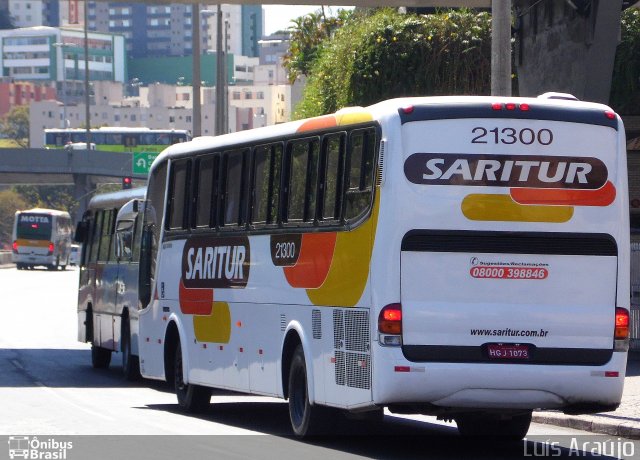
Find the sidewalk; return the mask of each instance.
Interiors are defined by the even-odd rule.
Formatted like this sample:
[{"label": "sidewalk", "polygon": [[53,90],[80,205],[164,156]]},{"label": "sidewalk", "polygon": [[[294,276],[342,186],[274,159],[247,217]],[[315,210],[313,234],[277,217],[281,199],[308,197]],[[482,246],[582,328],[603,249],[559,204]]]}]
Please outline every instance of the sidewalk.
[{"label": "sidewalk", "polygon": [[616,411],[592,415],[584,415],[574,416],[566,415],[560,412],[546,411],[534,412],[533,418],[534,422],[568,427],[591,432],[636,439],[640,439],[640,351],[634,351],[629,353],[622,403]]}]

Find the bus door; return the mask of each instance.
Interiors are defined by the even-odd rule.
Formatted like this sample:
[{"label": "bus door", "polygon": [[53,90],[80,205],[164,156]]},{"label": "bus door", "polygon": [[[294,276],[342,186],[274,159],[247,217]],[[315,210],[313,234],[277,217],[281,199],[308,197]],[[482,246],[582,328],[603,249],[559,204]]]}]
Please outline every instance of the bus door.
[{"label": "bus door", "polygon": [[[138,200],[133,200],[120,208],[115,225],[115,254],[117,262],[117,280],[115,284],[115,297],[116,315],[122,319],[125,308],[127,311],[127,329],[133,336],[137,338],[138,284],[138,275],[140,251],[141,219],[133,209],[138,207]],[[137,340],[131,340],[132,350],[137,355]],[[120,337],[120,332],[126,329],[124,324],[116,332],[116,337]]]}]

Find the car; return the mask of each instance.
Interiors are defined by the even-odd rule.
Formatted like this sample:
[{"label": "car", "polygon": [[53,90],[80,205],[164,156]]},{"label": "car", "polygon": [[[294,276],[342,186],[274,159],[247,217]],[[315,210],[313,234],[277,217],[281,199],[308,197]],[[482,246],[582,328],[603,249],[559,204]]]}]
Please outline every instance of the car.
[{"label": "car", "polygon": [[69,265],[76,266],[78,265],[80,256],[80,246],[72,243],[69,258]]}]

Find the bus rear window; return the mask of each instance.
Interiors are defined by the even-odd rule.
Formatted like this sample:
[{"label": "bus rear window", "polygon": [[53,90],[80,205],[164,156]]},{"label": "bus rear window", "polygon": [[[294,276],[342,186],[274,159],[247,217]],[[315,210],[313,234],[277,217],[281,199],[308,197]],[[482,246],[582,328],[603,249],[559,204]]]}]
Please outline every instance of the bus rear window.
[{"label": "bus rear window", "polygon": [[21,214],[18,221],[17,230],[17,238],[46,240],[50,239],[51,233],[51,218],[45,215],[29,214]]}]

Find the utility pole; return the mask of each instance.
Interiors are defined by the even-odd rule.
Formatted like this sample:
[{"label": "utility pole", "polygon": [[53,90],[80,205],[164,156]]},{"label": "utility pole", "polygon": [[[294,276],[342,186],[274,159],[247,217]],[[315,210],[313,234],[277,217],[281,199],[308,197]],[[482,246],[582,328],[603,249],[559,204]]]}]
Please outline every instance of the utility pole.
[{"label": "utility pole", "polygon": [[511,20],[511,0],[492,0],[492,34],[491,57],[491,94],[497,96],[511,96]]},{"label": "utility pole", "polygon": [[193,120],[192,125],[193,129],[192,136],[195,137],[201,136],[201,74],[200,70],[201,66],[200,43],[201,18],[200,11],[200,5],[196,3],[192,5],[192,66],[192,71],[193,77],[192,81],[193,97]]},{"label": "utility pole", "polygon": [[215,130],[215,134],[218,135],[225,134],[225,122],[224,118],[225,114],[225,84],[226,80],[225,63],[225,54],[222,49],[223,45],[222,37],[223,31],[223,21],[221,4],[217,4],[216,23],[216,93]]},{"label": "utility pole", "polygon": [[86,146],[87,150],[91,150],[91,137],[90,106],[90,97],[89,74],[89,64],[88,25],[88,0],[85,0],[84,5],[84,61],[85,73],[84,77],[85,95],[85,112],[86,134]]}]

